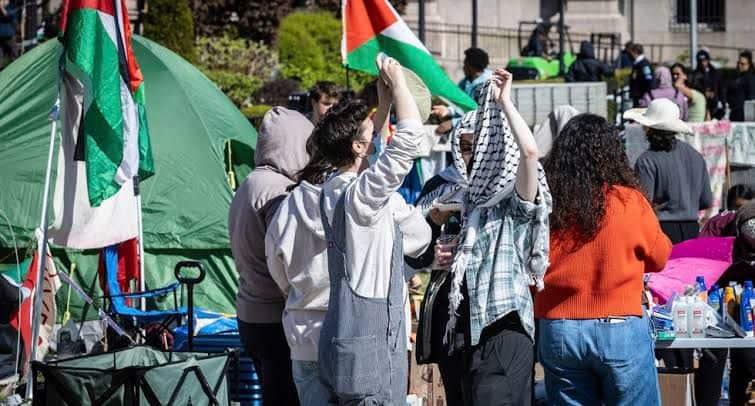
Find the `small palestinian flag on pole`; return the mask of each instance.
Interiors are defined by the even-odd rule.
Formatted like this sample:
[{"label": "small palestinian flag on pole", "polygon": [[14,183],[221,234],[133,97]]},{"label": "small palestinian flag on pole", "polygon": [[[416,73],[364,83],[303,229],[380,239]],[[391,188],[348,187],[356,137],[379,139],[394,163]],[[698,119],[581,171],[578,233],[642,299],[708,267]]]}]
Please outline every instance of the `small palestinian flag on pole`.
[{"label": "small palestinian flag on pole", "polygon": [[74,159],[85,162],[88,200],[92,207],[97,207],[118,193],[122,186],[138,175],[143,180],[154,172],[144,105],[143,77],[136,62],[131,44],[131,33],[125,1],[119,0],[65,0],[61,25],[64,49],[63,62],[63,81],[73,81],[66,86],[79,94],[69,94],[64,100],[62,108],[65,118],[73,118],[72,112],[78,112],[77,120],[64,120],[65,131],[76,135]]},{"label": "small palestinian flag on pole", "polygon": [[343,63],[349,68],[377,75],[376,58],[380,51],[395,59],[403,66],[414,72],[421,78],[432,94],[443,98],[466,111],[475,109],[477,104],[455,84],[451,81],[426,48],[414,34],[387,0],[344,0],[342,13],[343,17],[343,30],[342,51]]}]

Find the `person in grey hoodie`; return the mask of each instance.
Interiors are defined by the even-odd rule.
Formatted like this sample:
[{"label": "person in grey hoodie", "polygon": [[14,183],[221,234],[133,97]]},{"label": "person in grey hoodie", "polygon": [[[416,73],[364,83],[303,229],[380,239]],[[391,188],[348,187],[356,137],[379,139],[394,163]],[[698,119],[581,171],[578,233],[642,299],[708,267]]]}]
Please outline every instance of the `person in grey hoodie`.
[{"label": "person in grey hoodie", "polygon": [[240,336],[247,352],[253,359],[262,383],[264,405],[298,405],[289,358],[289,348],[286,342],[281,321],[285,301],[282,293],[269,273],[266,261],[264,241],[267,227],[278,206],[286,195],[287,188],[294,184],[297,172],[305,166],[309,159],[306,144],[313,128],[309,120],[298,112],[275,106],[264,117],[259,132],[255,157],[256,167],[237,190],[230,207],[229,222],[229,233],[234,260],[239,274],[239,289],[236,302]]}]

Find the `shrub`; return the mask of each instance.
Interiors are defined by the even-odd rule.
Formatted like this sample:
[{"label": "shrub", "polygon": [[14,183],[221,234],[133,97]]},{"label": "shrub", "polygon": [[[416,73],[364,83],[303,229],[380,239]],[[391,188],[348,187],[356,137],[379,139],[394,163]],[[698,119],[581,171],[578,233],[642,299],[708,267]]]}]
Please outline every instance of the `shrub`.
[{"label": "shrub", "polygon": [[258,105],[253,105],[242,108],[241,111],[246,117],[250,119],[254,119],[263,117],[265,113],[273,107],[270,105],[260,104]]},{"label": "shrub", "polygon": [[277,68],[277,56],[274,51],[263,44],[248,41],[244,39],[235,39],[227,35],[220,37],[203,37],[199,39],[198,44],[199,55],[198,62],[201,70],[239,107],[250,104],[252,95],[261,87],[264,82],[272,78]]},{"label": "shrub", "polygon": [[[332,81],[342,85],[346,85],[346,71],[341,62],[341,22],[328,12],[296,12],[289,15],[282,21],[278,33],[277,47],[281,65],[281,71],[284,77],[298,80],[306,88],[311,87],[315,82],[325,80]],[[369,75],[351,71],[350,76],[351,88],[360,89],[372,79]]]},{"label": "shrub", "polygon": [[253,105],[241,109],[242,115],[243,113],[252,124],[256,128],[260,128],[264,115],[273,107],[269,105]]},{"label": "shrub", "polygon": [[269,80],[278,68],[278,60],[276,52],[260,42],[253,42],[238,38],[233,38],[226,34],[221,37],[201,37],[198,41],[199,58],[198,62],[201,66],[211,69],[216,69],[253,76],[263,81]]},{"label": "shrub", "polygon": [[148,13],[144,17],[144,36],[151,39],[172,50],[188,61],[193,63],[196,59],[196,53],[194,41],[194,24],[192,14],[187,0],[150,0]]},{"label": "shrub", "polygon": [[210,80],[216,84],[221,91],[233,101],[233,103],[240,107],[250,103],[252,94],[261,87],[262,83],[261,79],[247,75],[247,74],[211,69],[200,68],[203,72]]}]

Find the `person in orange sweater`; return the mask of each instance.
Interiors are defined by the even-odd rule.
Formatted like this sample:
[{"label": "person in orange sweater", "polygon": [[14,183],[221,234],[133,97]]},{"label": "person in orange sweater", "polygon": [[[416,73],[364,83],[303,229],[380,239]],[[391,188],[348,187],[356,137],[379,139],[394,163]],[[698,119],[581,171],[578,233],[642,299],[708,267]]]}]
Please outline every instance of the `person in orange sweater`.
[{"label": "person in orange sweater", "polygon": [[649,322],[641,303],[644,273],[660,271],[670,255],[672,244],[662,230],[650,204],[639,188],[639,181],[630,167],[619,137],[604,118],[590,114],[581,114],[570,120],[557,138],[544,166],[553,197],[553,211],[550,217],[551,233],[550,266],[544,278],[544,289],[535,296],[535,317],[539,319],[538,354],[544,369],[548,405],[661,405],[654,361],[654,343]]}]

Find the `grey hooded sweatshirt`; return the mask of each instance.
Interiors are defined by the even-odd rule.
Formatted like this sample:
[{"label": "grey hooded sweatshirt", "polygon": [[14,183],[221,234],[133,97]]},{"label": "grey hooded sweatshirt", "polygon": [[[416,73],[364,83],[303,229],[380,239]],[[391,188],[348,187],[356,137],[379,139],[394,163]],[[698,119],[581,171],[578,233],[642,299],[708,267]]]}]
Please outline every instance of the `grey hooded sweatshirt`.
[{"label": "grey hooded sweatshirt", "polygon": [[285,303],[283,295],[268,271],[265,253],[265,237],[267,226],[281,201],[285,198],[287,186],[293,185],[296,173],[304,167],[309,159],[306,149],[306,142],[314,128],[309,120],[298,112],[280,107],[273,107],[264,117],[259,130],[255,160],[256,167],[239,187],[231,203],[228,226],[232,252],[239,276],[239,287],[236,303],[238,319],[247,323],[280,323]]}]

